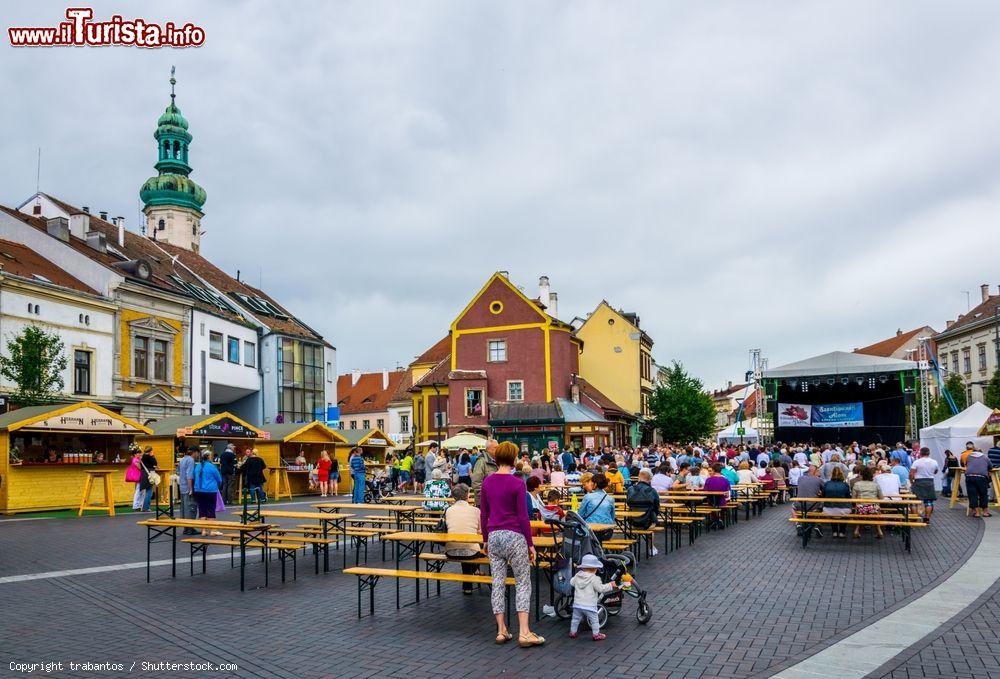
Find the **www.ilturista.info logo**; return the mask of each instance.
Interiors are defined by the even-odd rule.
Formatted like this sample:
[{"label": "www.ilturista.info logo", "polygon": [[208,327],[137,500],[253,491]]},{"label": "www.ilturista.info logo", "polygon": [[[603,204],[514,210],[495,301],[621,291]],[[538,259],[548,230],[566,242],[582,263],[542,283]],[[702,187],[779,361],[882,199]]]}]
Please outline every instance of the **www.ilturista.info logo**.
[{"label": "www.ilturista.info logo", "polygon": [[180,26],[171,21],[159,25],[140,18],[125,19],[120,15],[114,15],[107,21],[93,21],[93,8],[68,8],[64,14],[68,20],[53,27],[9,27],[8,32],[11,45],[17,47],[64,46],[108,46],[115,45],[151,48],[170,47],[199,47],[205,42],[205,30],[189,22]]}]

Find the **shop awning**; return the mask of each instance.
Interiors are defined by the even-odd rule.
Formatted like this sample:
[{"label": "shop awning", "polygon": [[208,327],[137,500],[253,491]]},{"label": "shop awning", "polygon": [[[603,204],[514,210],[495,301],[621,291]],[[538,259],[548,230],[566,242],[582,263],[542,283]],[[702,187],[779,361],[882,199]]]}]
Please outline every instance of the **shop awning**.
[{"label": "shop awning", "polygon": [[172,416],[160,419],[150,423],[151,435],[161,437],[193,437],[235,439],[270,439],[270,432],[264,431],[227,412],[211,415]]},{"label": "shop awning", "polygon": [[489,402],[489,425],[530,424],[550,423],[561,425],[564,420],[559,408],[555,402],[537,403],[515,402]]},{"label": "shop awning", "polygon": [[379,446],[392,447],[394,444],[393,440],[385,433],[381,429],[353,429],[338,430],[338,433],[345,439],[344,443],[351,446]]},{"label": "shop awning", "polygon": [[345,444],[349,442],[339,431],[329,428],[324,422],[314,421],[310,423],[290,423],[269,425],[270,440],[281,442],[304,443],[334,443]]},{"label": "shop awning", "polygon": [[562,415],[565,423],[570,424],[590,423],[611,424],[602,415],[580,403],[575,403],[571,400],[562,398],[556,400]]},{"label": "shop awning", "polygon": [[85,401],[72,404],[57,404],[25,407],[0,415],[0,429],[11,432],[19,430],[35,431],[112,434],[150,434],[151,430],[139,423],[92,402]]}]

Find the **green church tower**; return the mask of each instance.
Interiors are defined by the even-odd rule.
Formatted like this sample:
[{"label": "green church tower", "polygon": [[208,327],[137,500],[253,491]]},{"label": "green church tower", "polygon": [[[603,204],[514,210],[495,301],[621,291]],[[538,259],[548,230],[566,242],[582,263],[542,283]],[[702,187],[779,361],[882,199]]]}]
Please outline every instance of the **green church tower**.
[{"label": "green church tower", "polygon": [[175,103],[175,71],[172,66],[170,80],[171,88],[170,103],[158,120],[154,136],[158,150],[158,159],[154,167],[159,173],[148,179],[142,186],[140,192],[147,221],[146,235],[150,238],[198,252],[200,247],[202,208],[206,199],[206,191],[189,177],[192,169],[189,163],[189,146],[193,137],[188,131],[189,124]]}]

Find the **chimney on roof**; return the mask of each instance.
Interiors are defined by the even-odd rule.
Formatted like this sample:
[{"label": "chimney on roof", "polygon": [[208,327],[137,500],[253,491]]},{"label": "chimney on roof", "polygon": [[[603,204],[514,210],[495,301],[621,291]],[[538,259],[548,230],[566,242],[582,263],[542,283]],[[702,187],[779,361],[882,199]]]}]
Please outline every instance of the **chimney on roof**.
[{"label": "chimney on roof", "polygon": [[382,372],[382,378],[383,388],[382,386],[383,391],[388,389],[389,383],[389,370],[385,367]]},{"label": "chimney on roof", "polygon": [[351,376],[352,382],[352,386],[356,385],[360,379],[361,375],[361,371],[358,369],[353,369]]},{"label": "chimney on roof", "polygon": [[896,336],[898,337],[902,335],[902,333],[901,329],[897,329]]},{"label": "chimney on roof", "polygon": [[62,217],[55,217],[47,219],[46,224],[47,232],[49,235],[65,242],[69,242],[69,228],[68,221]]},{"label": "chimney on roof", "polygon": [[549,276],[541,276],[539,279],[539,300],[546,308],[547,313],[553,317],[558,317],[558,311],[557,307],[558,301],[557,293],[551,291]]},{"label": "chimney on roof", "polygon": [[89,214],[90,212],[90,210],[88,206],[83,206],[82,208],[83,212]]},{"label": "chimney on roof", "polygon": [[981,286],[981,294],[982,302],[988,301],[990,295],[989,290],[989,285],[984,282]]},{"label": "chimney on roof", "polygon": [[87,239],[87,234],[90,230],[90,215],[86,213],[80,213],[70,214],[69,225],[69,234],[83,240]]},{"label": "chimney on roof", "polygon": [[113,220],[113,222],[117,228],[117,242],[119,247],[124,247],[125,243],[125,218],[122,216],[116,216]]},{"label": "chimney on roof", "polygon": [[727,382],[727,389],[731,389],[733,385],[732,379]]},{"label": "chimney on roof", "polygon": [[946,323],[946,329],[949,328],[951,328],[955,323],[955,321],[953,320],[947,320]]},{"label": "chimney on roof", "polygon": [[88,246],[97,251],[103,253],[107,252],[106,241],[106,236],[103,232],[95,231],[89,231],[86,235],[86,241]]},{"label": "chimney on roof", "polygon": [[99,215],[102,220],[107,221],[107,217],[108,213],[106,210],[99,211]]}]

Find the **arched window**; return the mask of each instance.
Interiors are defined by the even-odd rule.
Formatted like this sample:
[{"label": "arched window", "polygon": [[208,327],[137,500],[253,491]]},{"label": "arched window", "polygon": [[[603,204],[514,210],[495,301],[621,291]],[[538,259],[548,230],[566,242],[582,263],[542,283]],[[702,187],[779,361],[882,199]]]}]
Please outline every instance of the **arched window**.
[{"label": "arched window", "polygon": [[164,219],[160,219],[157,226],[157,230],[160,231],[164,231],[165,229],[165,221]]},{"label": "arched window", "polygon": [[173,155],[174,159],[181,159],[180,150],[180,144],[178,141],[174,141],[173,148]]},{"label": "arched window", "polygon": [[192,226],[192,233],[193,237],[198,235],[198,225],[199,224],[195,223]]}]

